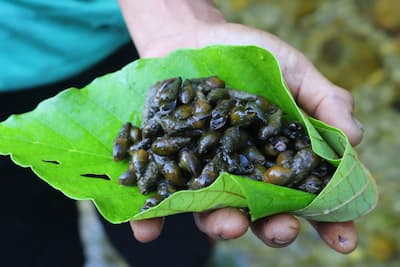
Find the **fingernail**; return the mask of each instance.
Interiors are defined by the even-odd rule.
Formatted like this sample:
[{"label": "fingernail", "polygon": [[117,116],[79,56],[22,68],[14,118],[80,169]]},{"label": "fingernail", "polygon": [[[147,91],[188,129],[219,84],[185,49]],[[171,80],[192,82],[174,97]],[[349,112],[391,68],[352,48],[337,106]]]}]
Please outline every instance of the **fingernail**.
[{"label": "fingernail", "polygon": [[355,118],[353,114],[351,115],[352,117],[352,119],[355,124],[356,124],[357,128],[358,128],[363,132],[364,132],[364,128],[361,122],[356,118]]},{"label": "fingernail", "polygon": [[338,241],[339,243],[342,247],[346,245],[347,241],[347,238],[344,237],[340,235],[338,237]]},{"label": "fingernail", "polygon": [[228,240],[228,238],[221,234],[216,235],[218,236],[218,239],[223,241],[224,240]]},{"label": "fingernail", "polygon": [[288,240],[283,240],[274,238],[271,240],[275,245],[282,246],[286,245],[291,242]]}]

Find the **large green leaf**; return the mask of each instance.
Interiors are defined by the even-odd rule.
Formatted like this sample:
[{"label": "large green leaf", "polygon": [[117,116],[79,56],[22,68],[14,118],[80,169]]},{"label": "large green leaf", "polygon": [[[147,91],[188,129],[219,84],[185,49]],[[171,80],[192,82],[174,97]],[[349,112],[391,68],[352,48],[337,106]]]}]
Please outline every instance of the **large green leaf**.
[{"label": "large green leaf", "polygon": [[[116,223],[134,219],[140,219],[168,215],[181,212],[198,211],[227,206],[238,207],[248,207],[253,220],[271,214],[287,211],[315,220],[328,221],[338,221],[351,220],[368,212],[376,205],[377,195],[375,182],[363,165],[359,161],[355,152],[342,132],[314,119],[305,118],[286,88],[277,61],[269,52],[256,47],[212,46],[203,49],[195,50],[179,50],[164,58],[156,59],[142,59],[134,62],[117,72],[98,78],[81,90],[69,89],[41,103],[34,111],[20,115],[13,115],[0,124],[0,154],[11,155],[15,163],[25,167],[31,167],[36,174],[55,188],[74,199],[92,199],[103,216],[110,221]],[[113,141],[122,124],[128,120],[139,126],[147,89],[157,81],[176,76],[187,78],[217,75],[227,82],[228,86],[263,96],[283,109],[287,117],[302,122],[311,138],[314,151],[338,168],[329,185],[317,196],[288,188],[257,182],[223,172],[213,185],[197,191],[180,191],[165,200],[156,207],[140,213],[140,209],[146,197],[141,195],[136,187],[121,186],[117,182],[118,177],[127,167],[127,162],[117,163],[112,160],[112,151]]]}]

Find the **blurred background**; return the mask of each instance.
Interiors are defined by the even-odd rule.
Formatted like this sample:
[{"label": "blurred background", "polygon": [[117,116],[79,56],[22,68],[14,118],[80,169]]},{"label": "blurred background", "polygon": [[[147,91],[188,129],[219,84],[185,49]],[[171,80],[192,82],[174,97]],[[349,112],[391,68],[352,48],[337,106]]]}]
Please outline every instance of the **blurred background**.
[{"label": "blurred background", "polygon": [[[214,256],[209,265],[214,267],[309,266],[326,266],[398,267],[400,262],[400,138],[400,0],[306,0],[302,1],[284,0],[215,0],[228,20],[252,26],[275,34],[304,53],[331,81],[349,90],[355,99],[356,107],[355,114],[365,128],[364,140],[357,148],[361,161],[369,168],[377,182],[380,194],[379,204],[373,212],[357,221],[359,232],[359,248],[349,255],[341,255],[328,248],[306,222],[302,222],[303,229],[296,241],[287,248],[279,249],[268,248],[253,236],[250,232],[240,239],[218,242]],[[81,202],[80,207],[83,212],[82,223],[82,231],[89,260],[86,266],[127,266],[108,244],[102,233],[101,226],[96,226],[92,215],[92,205],[88,202]]]}]

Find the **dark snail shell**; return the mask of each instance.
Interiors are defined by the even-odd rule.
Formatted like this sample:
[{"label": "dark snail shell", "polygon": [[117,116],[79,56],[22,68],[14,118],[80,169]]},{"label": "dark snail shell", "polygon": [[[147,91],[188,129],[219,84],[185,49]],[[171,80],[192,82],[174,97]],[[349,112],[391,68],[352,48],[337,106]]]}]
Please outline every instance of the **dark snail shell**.
[{"label": "dark snail shell", "polygon": [[179,186],[184,186],[186,182],[182,174],[182,172],[177,163],[173,160],[167,157],[161,156],[154,154],[153,156],[155,161],[158,166],[159,171],[166,180],[166,181],[172,185]]},{"label": "dark snail shell", "polygon": [[281,127],[282,112],[279,108],[269,116],[267,125],[266,125],[259,130],[258,137],[261,140],[266,140],[271,137],[278,134]]},{"label": "dark snail shell", "polygon": [[250,113],[254,113],[255,115],[255,117],[261,124],[266,125],[268,124],[268,116],[267,109],[263,109],[265,108],[256,102],[258,101],[253,101],[255,102],[247,102],[245,108],[246,111]]},{"label": "dark snail shell", "polygon": [[130,128],[130,140],[132,144],[135,144],[141,141],[142,140],[142,136],[141,129],[139,127],[132,125]]},{"label": "dark snail shell", "polygon": [[159,123],[164,133],[168,135],[173,135],[180,134],[185,131],[189,130],[193,128],[188,121],[189,120],[179,120],[172,116],[165,116]]},{"label": "dark snail shell", "polygon": [[210,127],[212,130],[216,130],[220,129],[225,126],[228,120],[228,116],[233,105],[234,105],[234,101],[230,99],[224,99],[219,102],[216,107],[212,110],[211,114]]},{"label": "dark snail shell", "polygon": [[144,139],[147,138],[153,138],[159,134],[161,129],[160,120],[158,115],[155,115],[144,122],[143,121],[142,135]]},{"label": "dark snail shell", "polygon": [[147,151],[143,149],[140,149],[133,152],[132,151],[131,162],[130,164],[132,165],[137,177],[142,177],[142,176],[146,169],[148,162],[148,153]]},{"label": "dark snail shell", "polygon": [[212,76],[207,78],[206,77],[205,84],[208,86],[212,89],[217,88],[224,88],[226,83],[217,76]]},{"label": "dark snail shell", "polygon": [[224,88],[225,86],[225,82],[218,77],[216,76],[211,76],[209,77],[192,79],[192,83],[195,85],[197,90],[203,92],[203,93],[207,93],[216,88]]},{"label": "dark snail shell", "polygon": [[197,93],[196,91],[196,96],[193,103],[193,114],[210,114],[212,107],[208,101],[207,101],[206,97],[202,92],[198,91]]},{"label": "dark snail shell", "polygon": [[144,211],[155,206],[163,199],[161,195],[156,194],[155,196],[147,198],[143,206],[142,207],[141,211]]},{"label": "dark snail shell", "polygon": [[184,104],[187,104],[191,103],[195,95],[195,92],[193,88],[192,84],[190,80],[184,80],[182,87],[179,93],[179,98],[180,102]]},{"label": "dark snail shell", "polygon": [[219,101],[223,99],[227,99],[230,98],[229,92],[228,89],[224,88],[215,88],[208,93],[207,98],[208,102],[211,103],[215,104]]},{"label": "dark snail shell", "polygon": [[294,143],[293,148],[296,150],[300,150],[306,148],[311,148],[311,144],[310,139],[306,136],[300,136],[294,140]]},{"label": "dark snail shell", "polygon": [[199,177],[193,178],[188,182],[188,188],[193,190],[194,189],[198,189],[203,188],[209,185],[218,177],[219,173],[225,170],[226,168],[225,164],[222,157],[222,153],[219,153],[215,155],[215,156],[210,162],[205,165]]},{"label": "dark snail shell", "polygon": [[117,137],[114,142],[113,151],[113,157],[115,161],[119,161],[124,159],[127,155],[127,151],[132,142],[130,138],[130,132],[132,124],[128,122],[124,124],[119,132]]},{"label": "dark snail shell", "polygon": [[256,118],[256,114],[257,113],[252,110],[242,106],[236,106],[231,110],[230,115],[230,121],[231,125],[238,126],[247,126],[251,124],[255,119]]},{"label": "dark snail shell", "polygon": [[181,83],[182,82],[181,78],[173,78],[165,80],[161,83],[155,95],[155,102],[158,103],[159,109],[161,114],[164,115],[171,113],[175,108],[177,104],[177,100],[180,89]]},{"label": "dark snail shell", "polygon": [[230,153],[224,153],[224,160],[228,167],[227,168],[227,172],[239,175],[244,175],[252,173],[254,169],[254,165],[253,164],[244,154],[238,153],[228,154]]},{"label": "dark snail shell", "polygon": [[119,176],[118,182],[123,185],[126,185],[131,186],[136,185],[137,181],[137,177],[134,171],[130,169],[129,169],[123,173]]},{"label": "dark snail shell", "polygon": [[248,177],[254,180],[259,181],[263,181],[264,177],[264,173],[266,172],[267,168],[262,165],[254,165],[253,171],[249,174],[248,173]]},{"label": "dark snail shell", "polygon": [[155,139],[151,146],[152,151],[159,155],[164,156],[170,155],[178,152],[191,141],[191,138],[187,137],[176,137],[162,136],[164,137],[159,137]]},{"label": "dark snail shell", "polygon": [[165,179],[160,179],[159,183],[158,184],[157,190],[157,194],[161,196],[164,199],[171,195],[172,194],[177,191],[176,187],[172,185]]},{"label": "dark snail shell", "polygon": [[216,132],[211,131],[207,131],[199,138],[198,143],[198,153],[200,154],[204,154],[210,151],[214,148],[216,147],[219,142],[220,134]]},{"label": "dark snail shell", "polygon": [[299,150],[294,156],[292,161],[292,165],[291,169],[292,169],[295,175],[295,176],[289,185],[293,185],[298,183],[303,179],[320,163],[320,159],[314,154],[311,148],[304,148],[306,149]]},{"label": "dark snail shell", "polygon": [[322,190],[323,184],[323,183],[318,177],[311,175],[302,181],[297,188],[303,191],[315,194],[320,192]]},{"label": "dark snail shell", "polygon": [[245,131],[242,130],[238,127],[229,127],[224,133],[224,134],[221,139],[221,145],[223,150],[228,153],[232,153],[236,151],[241,149],[247,145],[248,135]]},{"label": "dark snail shell", "polygon": [[202,163],[201,162],[194,152],[190,150],[182,150],[179,154],[178,164],[180,168],[187,172],[192,177],[196,177],[200,175],[202,167]]},{"label": "dark snail shell", "polygon": [[295,140],[301,137],[305,136],[303,127],[300,123],[296,122],[290,122],[292,123],[288,123],[282,130],[283,135],[292,140]]},{"label": "dark snail shell", "polygon": [[178,120],[185,120],[189,118],[192,114],[192,105],[188,104],[184,104],[186,105],[182,105],[178,107],[177,107],[173,113],[174,117]]},{"label": "dark snail shell", "polygon": [[276,164],[281,166],[285,168],[291,168],[292,163],[293,159],[293,153],[295,153],[291,150],[287,150],[278,154],[277,158],[276,159]]},{"label": "dark snail shell", "polygon": [[146,150],[150,148],[152,140],[151,138],[144,138],[135,144],[129,147],[128,152],[131,157],[135,150],[143,149]]},{"label": "dark snail shell", "polygon": [[149,155],[149,162],[144,173],[138,180],[137,184],[139,189],[142,194],[147,194],[153,191],[157,188],[157,181],[159,177],[160,173],[157,163],[156,163],[151,155]]},{"label": "dark snail shell", "polygon": [[244,155],[254,164],[260,165],[264,165],[266,161],[266,159],[264,155],[254,146],[247,146],[243,151]]}]

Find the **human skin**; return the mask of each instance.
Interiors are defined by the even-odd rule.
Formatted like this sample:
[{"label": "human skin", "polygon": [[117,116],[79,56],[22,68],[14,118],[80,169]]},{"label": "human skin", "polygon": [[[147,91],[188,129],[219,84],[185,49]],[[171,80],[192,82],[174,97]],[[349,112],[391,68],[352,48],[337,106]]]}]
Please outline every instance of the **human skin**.
[{"label": "human skin", "polygon": [[[360,124],[352,115],[354,104],[352,97],[347,91],[331,83],[320,73],[304,55],[272,34],[242,25],[227,22],[221,13],[210,0],[119,0],[121,9],[132,38],[141,57],[159,57],[179,48],[198,48],[214,44],[247,45],[255,45],[266,49],[276,56],[281,66],[284,78],[298,104],[310,115],[343,130],[353,145],[358,144],[361,140],[363,132]],[[256,236],[267,245],[273,247],[283,247],[288,245],[296,239],[300,229],[300,223],[297,218],[289,214],[280,214],[267,217],[251,223],[246,215],[238,209],[232,208],[225,208],[199,213],[194,213],[195,221],[199,229],[214,239],[233,239],[242,236],[249,227]],[[358,237],[354,222],[335,222],[329,223],[311,221],[311,225],[316,229],[322,239],[333,249],[344,254],[349,253],[356,248]],[[142,242],[149,242],[157,238],[162,230],[164,218],[155,218],[130,222],[135,238]]]}]

